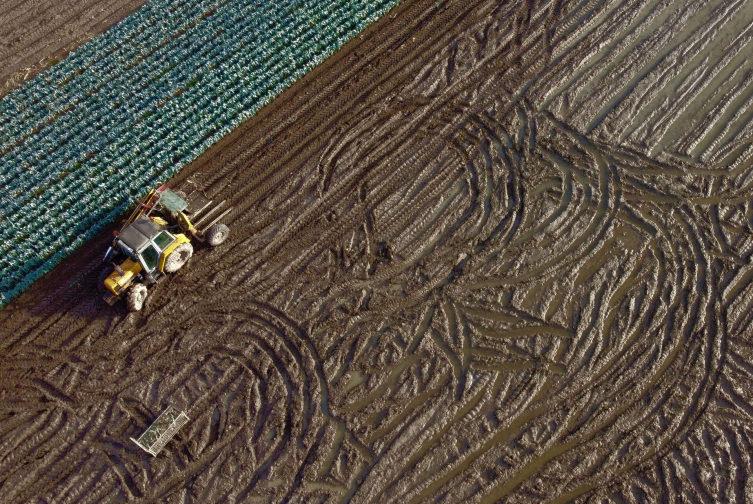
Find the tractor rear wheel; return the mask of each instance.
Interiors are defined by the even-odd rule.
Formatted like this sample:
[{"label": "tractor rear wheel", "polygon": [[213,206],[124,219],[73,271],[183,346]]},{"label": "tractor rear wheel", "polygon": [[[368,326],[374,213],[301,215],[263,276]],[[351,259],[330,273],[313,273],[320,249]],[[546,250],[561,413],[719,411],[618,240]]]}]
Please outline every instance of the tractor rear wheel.
[{"label": "tractor rear wheel", "polygon": [[176,247],[176,249],[172,251],[165,261],[164,271],[168,273],[174,273],[184,266],[193,254],[193,246],[189,243],[182,243]]},{"label": "tractor rear wheel", "polygon": [[229,228],[225,224],[219,223],[210,227],[207,231],[206,236],[206,240],[209,245],[214,247],[219,245],[224,242],[227,238],[229,234]]},{"label": "tractor rear wheel", "polygon": [[144,302],[147,296],[147,288],[144,284],[138,283],[134,283],[130,288],[127,295],[127,304],[128,310],[134,312],[139,311],[143,308]]}]

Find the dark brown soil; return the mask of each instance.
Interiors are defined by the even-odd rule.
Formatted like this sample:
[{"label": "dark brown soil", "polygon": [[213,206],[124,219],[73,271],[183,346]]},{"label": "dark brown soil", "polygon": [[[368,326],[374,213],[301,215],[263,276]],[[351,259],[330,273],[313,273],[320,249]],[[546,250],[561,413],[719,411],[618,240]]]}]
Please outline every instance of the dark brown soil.
[{"label": "dark brown soil", "polygon": [[[97,502],[109,501],[226,502],[749,502],[753,497],[753,408],[751,404],[752,200],[749,130],[749,6],[732,2],[505,2],[470,0],[463,2],[407,1],[183,171],[175,184],[196,181],[212,195],[232,199],[231,239],[220,250],[199,250],[188,267],[152,288],[144,311],[133,315],[98,300],[95,285],[106,234],[88,244],[1,312],[0,491],[4,502]],[[186,410],[191,420],[156,459],[129,442],[169,403]]]},{"label": "dark brown soil", "polygon": [[74,1],[50,0],[2,0],[0,7],[0,97],[45,68],[64,58],[69,52],[119,21],[142,5],[145,0],[78,0]]}]

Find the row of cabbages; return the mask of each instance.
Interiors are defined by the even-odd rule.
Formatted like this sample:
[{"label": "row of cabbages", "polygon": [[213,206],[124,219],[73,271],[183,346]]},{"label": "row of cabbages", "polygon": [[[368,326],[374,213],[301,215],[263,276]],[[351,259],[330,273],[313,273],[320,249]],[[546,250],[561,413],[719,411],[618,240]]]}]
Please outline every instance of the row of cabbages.
[{"label": "row of cabbages", "polygon": [[133,200],[151,186],[166,180],[226,133],[260,109],[293,82],[395,4],[397,0],[318,0],[275,2],[256,1],[155,1],[0,102],[0,118],[8,121],[0,136],[0,185],[7,187],[0,206],[0,305],[4,303],[117,217]]}]

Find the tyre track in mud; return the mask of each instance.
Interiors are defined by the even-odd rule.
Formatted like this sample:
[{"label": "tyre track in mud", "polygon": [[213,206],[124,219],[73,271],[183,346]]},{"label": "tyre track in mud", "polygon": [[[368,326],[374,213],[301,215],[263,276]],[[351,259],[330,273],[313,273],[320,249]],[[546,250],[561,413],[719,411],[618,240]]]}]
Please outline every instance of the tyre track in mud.
[{"label": "tyre track in mud", "polygon": [[[403,182],[411,174],[407,173],[395,181],[390,180],[397,177],[400,172],[399,169],[394,171],[383,181],[384,187],[379,187],[374,197],[377,201],[383,199],[387,193],[394,191],[396,184]],[[326,200],[321,203],[326,208],[331,208],[335,205],[330,200],[336,201],[342,198],[342,192],[354,189],[352,185],[343,185],[331,191],[326,195]],[[453,89],[451,94],[438,101],[436,107],[440,107],[478,83],[471,78],[459,89]],[[369,163],[364,170],[370,176],[379,177],[391,167],[384,163],[378,163],[379,159],[375,162]],[[401,140],[393,145],[390,151],[394,157],[400,157],[399,153],[406,148],[406,140],[402,140],[402,135],[398,133],[393,136]],[[420,116],[414,120],[415,124],[408,123],[403,127],[407,128],[421,127],[419,121],[432,112],[432,107],[423,111]],[[304,226],[311,225],[311,221],[299,221],[291,231],[297,239],[300,234],[300,229]],[[341,228],[331,227],[330,233],[336,233],[342,228],[353,224],[357,217],[340,224]],[[280,244],[277,248],[283,246],[291,237],[283,237],[278,240]],[[315,237],[318,233],[315,227],[308,234]],[[485,58],[484,63],[488,62],[494,56],[494,52]],[[316,254],[321,251],[321,245],[310,252]],[[310,208],[309,214],[317,214],[316,208]],[[320,243],[327,243],[328,239],[326,236],[320,239]],[[258,261],[267,261],[271,257],[263,256]],[[369,186],[369,178],[361,183]],[[348,176],[354,179],[358,172]],[[413,159],[417,158],[419,154],[414,154]],[[421,149],[419,153],[426,151]],[[364,203],[368,206],[368,202]]]},{"label": "tyre track in mud", "polygon": [[[685,139],[672,145],[688,155],[653,153],[650,146],[621,135],[614,124],[632,105],[616,104],[597,129],[588,126],[622,92],[626,104],[661,80],[632,58],[595,65],[596,70],[621,68],[620,78],[606,79],[600,92],[591,94],[566,66],[610,46],[627,55],[636,40],[611,28],[637,18],[647,62],[666,47],[692,47],[683,23],[708,9],[710,23],[722,23],[725,9],[676,1],[669,6],[655,2],[478,2],[470,5],[407,2],[199,159],[177,178],[207,183],[211,194],[231,198],[233,239],[226,249],[197,254],[189,268],[154,287],[144,313],[111,312],[90,293],[105,236],[86,246],[0,313],[0,328],[17,328],[4,343],[3,397],[15,390],[16,401],[0,413],[0,442],[15,454],[0,460],[6,468],[22,462],[36,474],[51,474],[37,492],[52,499],[75,496],[72,480],[102,493],[146,501],[300,500],[339,501],[564,502],[571,500],[621,502],[676,500],[744,502],[750,494],[751,398],[749,295],[753,285],[746,139],[710,143],[702,164]],[[188,409],[191,421],[158,459],[151,459],[128,441],[170,400]],[[15,500],[35,495],[34,482],[12,473]],[[62,468],[81,463],[86,480]],[[670,137],[689,133],[675,122]],[[624,82],[638,83],[625,95]]]}]

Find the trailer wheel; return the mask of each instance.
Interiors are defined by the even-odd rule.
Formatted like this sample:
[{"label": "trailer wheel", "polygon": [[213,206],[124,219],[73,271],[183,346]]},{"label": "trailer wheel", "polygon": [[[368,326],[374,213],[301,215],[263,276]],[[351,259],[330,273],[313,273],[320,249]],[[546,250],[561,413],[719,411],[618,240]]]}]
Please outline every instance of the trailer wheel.
[{"label": "trailer wheel", "polygon": [[174,273],[184,266],[193,254],[193,246],[189,243],[184,243],[177,246],[175,250],[171,252],[169,256],[165,259],[164,271],[168,273]]},{"label": "trailer wheel", "polygon": [[128,292],[127,297],[127,304],[128,310],[132,312],[139,311],[143,308],[144,302],[147,296],[147,288],[144,284],[138,283],[134,283],[131,287]]},{"label": "trailer wheel", "polygon": [[206,236],[206,240],[209,245],[214,247],[219,245],[224,242],[227,238],[229,234],[229,228],[225,224],[219,223],[210,227],[207,231]]}]

